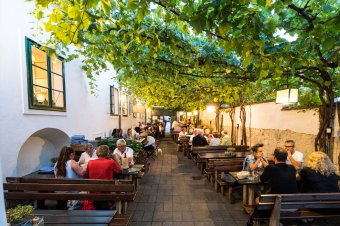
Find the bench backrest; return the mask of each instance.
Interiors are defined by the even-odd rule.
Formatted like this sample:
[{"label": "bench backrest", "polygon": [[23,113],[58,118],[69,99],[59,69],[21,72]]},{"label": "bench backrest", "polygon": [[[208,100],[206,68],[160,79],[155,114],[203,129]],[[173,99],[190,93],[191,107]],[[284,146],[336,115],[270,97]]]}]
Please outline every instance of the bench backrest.
[{"label": "bench backrest", "polygon": [[311,209],[334,208],[340,208],[340,193],[299,193],[297,194],[269,194],[261,195],[259,204],[257,209],[264,210],[269,210],[273,209],[275,203],[276,197],[280,197],[280,203],[281,209],[301,209],[306,208]]},{"label": "bench backrest", "polygon": [[76,199],[83,200],[105,200],[118,201],[116,200],[125,201],[133,201],[136,194],[133,184],[56,184],[34,183],[13,183],[4,183],[3,186],[4,192],[4,196],[6,200],[72,200]]},{"label": "bench backrest", "polygon": [[15,177],[6,177],[6,181],[9,183],[31,183],[52,184],[131,184],[134,182],[131,180],[111,180],[91,179],[79,179],[59,178],[35,178]]},{"label": "bench backrest", "polygon": [[208,159],[207,168],[214,171],[218,173],[223,172],[239,171],[242,170],[243,166],[243,159],[234,158],[232,159]]},{"label": "bench backrest", "polygon": [[240,145],[220,145],[216,146],[196,146],[192,147],[192,151],[198,151],[205,150],[203,151],[216,150],[227,151],[228,148],[235,148],[235,152],[247,152],[249,147],[250,146]]}]

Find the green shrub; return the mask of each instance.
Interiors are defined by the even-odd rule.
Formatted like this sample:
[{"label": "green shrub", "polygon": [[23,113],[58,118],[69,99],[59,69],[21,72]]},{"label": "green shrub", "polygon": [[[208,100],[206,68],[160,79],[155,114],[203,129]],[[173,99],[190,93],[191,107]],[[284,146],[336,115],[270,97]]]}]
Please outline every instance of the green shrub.
[{"label": "green shrub", "polygon": [[34,209],[33,206],[29,205],[23,205],[25,206],[20,205],[18,205],[14,208],[12,208],[6,211],[7,221],[9,223],[17,221],[19,221],[32,214]]}]

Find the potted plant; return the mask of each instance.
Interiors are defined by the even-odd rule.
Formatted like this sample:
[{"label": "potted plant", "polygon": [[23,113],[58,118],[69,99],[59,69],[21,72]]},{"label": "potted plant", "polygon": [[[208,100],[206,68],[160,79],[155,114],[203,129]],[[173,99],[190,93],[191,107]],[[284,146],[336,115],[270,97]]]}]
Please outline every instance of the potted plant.
[{"label": "potted plant", "polygon": [[8,225],[21,225],[23,224],[26,217],[30,216],[33,212],[34,209],[33,206],[29,205],[18,205],[14,208],[8,209],[6,212],[6,214]]}]

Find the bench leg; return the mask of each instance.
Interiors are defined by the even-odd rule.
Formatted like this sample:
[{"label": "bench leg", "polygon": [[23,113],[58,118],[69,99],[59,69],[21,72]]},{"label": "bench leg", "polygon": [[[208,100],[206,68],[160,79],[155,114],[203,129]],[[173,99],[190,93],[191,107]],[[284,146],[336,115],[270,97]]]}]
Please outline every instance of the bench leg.
[{"label": "bench leg", "polygon": [[257,220],[253,222],[253,226],[260,226],[260,221],[257,221]]},{"label": "bench leg", "polygon": [[116,210],[118,214],[121,214],[122,206],[121,201],[116,201]]},{"label": "bench leg", "polygon": [[126,215],[127,209],[127,201],[125,201],[124,204],[124,212]]},{"label": "bench leg", "polygon": [[233,203],[232,190],[233,190],[232,186],[228,186],[228,198],[231,205]]}]

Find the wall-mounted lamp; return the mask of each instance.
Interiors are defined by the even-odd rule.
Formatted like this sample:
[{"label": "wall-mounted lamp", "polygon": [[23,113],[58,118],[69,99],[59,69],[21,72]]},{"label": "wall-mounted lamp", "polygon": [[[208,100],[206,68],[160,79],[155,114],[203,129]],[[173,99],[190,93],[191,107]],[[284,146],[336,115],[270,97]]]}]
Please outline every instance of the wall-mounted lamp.
[{"label": "wall-mounted lamp", "polygon": [[288,88],[289,89],[279,90],[277,91],[276,96],[276,103],[285,104],[289,104],[298,102],[298,89],[294,89]]},{"label": "wall-mounted lamp", "polygon": [[45,99],[46,99],[44,94],[40,93],[36,95],[36,98],[39,104],[40,102],[40,104],[44,103]]},{"label": "wall-mounted lamp", "polygon": [[332,127],[327,127],[326,129],[326,133],[329,139],[331,137],[333,129]]}]

